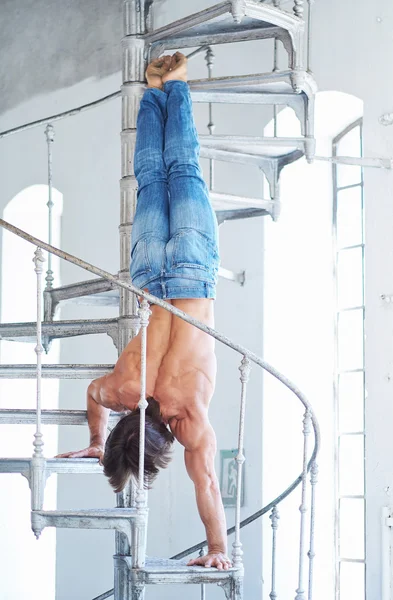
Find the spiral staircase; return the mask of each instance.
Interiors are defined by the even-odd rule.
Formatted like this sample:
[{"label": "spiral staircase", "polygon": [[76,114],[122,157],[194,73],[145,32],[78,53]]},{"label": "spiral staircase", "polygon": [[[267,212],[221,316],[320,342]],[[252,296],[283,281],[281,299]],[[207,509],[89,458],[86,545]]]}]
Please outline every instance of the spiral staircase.
[{"label": "spiral staircase", "polygon": [[[114,588],[95,599],[136,600],[144,597],[145,586],[151,584],[197,584],[201,586],[201,598],[205,598],[207,583],[221,586],[228,600],[242,600],[244,573],[240,529],[269,512],[272,529],[271,563],[272,571],[270,599],[276,599],[276,571],[278,507],[298,486],[302,488],[299,520],[300,547],[292,549],[299,562],[299,578],[294,597],[298,600],[312,600],[314,554],[315,492],[318,470],[316,461],[319,445],[318,425],[311,406],[298,389],[271,366],[251,352],[171,306],[132,286],[129,279],[130,238],[137,188],[133,165],[138,107],[145,86],[144,75],[147,61],[169,50],[194,48],[189,57],[206,54],[208,78],[189,81],[193,102],[208,103],[210,112],[209,134],[200,136],[202,157],[209,159],[211,199],[220,225],[229,220],[265,215],[277,220],[280,212],[279,175],[284,167],[304,156],[311,162],[314,155],[313,118],[316,87],[309,66],[309,48],[312,1],[305,10],[303,0],[294,0],[293,11],[280,9],[279,0],[270,3],[253,0],[227,0],[156,30],[153,23],[154,0],[124,0],[123,81],[122,89],[101,101],[122,97],[122,177],[121,182],[120,271],[114,275],[54,247],[51,242],[41,241],[1,219],[0,226],[36,246],[34,261],[37,278],[37,322],[0,324],[0,340],[34,342],[38,362],[33,365],[0,365],[0,377],[10,379],[35,378],[37,382],[37,410],[0,409],[0,424],[37,424],[32,458],[0,458],[0,473],[21,473],[28,480],[31,491],[31,524],[37,539],[45,527],[115,530]],[[157,304],[207,333],[240,355],[240,411],[237,462],[237,489],[235,525],[227,534],[235,534],[232,557],[233,567],[225,572],[213,568],[187,567],[183,558],[206,548],[206,539],[170,559],[147,557],[146,552],[148,509],[142,477],[117,496],[117,508],[83,510],[43,511],[45,482],[52,473],[95,473],[103,471],[96,459],[57,459],[44,457],[42,424],[87,425],[86,411],[73,410],[43,410],[41,406],[41,377],[64,379],[92,379],[111,371],[114,365],[42,365],[42,353],[49,350],[52,340],[68,337],[107,333],[120,353],[140,328],[145,341],[149,314],[148,303]],[[303,455],[299,461],[300,476],[276,499],[243,521],[240,516],[246,394],[250,370],[255,365],[267,371],[284,384],[304,406],[303,431]],[[219,103],[271,105],[276,116],[280,106],[290,106],[300,121],[301,137],[283,138],[276,135],[269,137],[215,135],[211,108]],[[274,44],[274,64],[271,72],[218,78],[212,76],[213,46],[251,40],[271,40]],[[253,165],[262,171],[267,181],[268,199],[242,197],[217,191],[214,185],[214,167],[216,160]],[[43,290],[43,249],[94,274],[98,278],[54,288],[50,261]],[[119,307],[119,318],[69,321],[56,320],[57,309],[68,302]],[[51,145],[53,141],[53,122],[101,104],[97,102],[4,132],[0,136],[11,135],[32,126],[47,124],[49,179],[49,220],[52,216]],[[278,69],[278,43],[283,45],[288,58],[287,69]],[[144,425],[145,397],[145,366],[141,379],[141,429]],[[244,275],[221,269],[220,275],[242,284]],[[111,428],[120,417],[112,412],[109,423]],[[144,297],[141,307],[137,309],[136,294]],[[143,342],[141,362],[145,365],[146,346]],[[141,454],[143,458],[143,438],[141,434]]]}]

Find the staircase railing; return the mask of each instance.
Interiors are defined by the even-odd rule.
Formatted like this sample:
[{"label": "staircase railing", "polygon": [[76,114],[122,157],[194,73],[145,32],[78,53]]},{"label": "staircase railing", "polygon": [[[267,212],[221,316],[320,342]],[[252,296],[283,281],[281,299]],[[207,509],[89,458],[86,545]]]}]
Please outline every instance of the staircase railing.
[{"label": "staircase railing", "polygon": [[[315,495],[315,487],[317,480],[317,468],[316,459],[320,443],[320,436],[318,423],[311,406],[300,390],[288,379],[268,363],[244,347],[232,341],[227,337],[171,305],[93,265],[81,259],[42,241],[0,218],[0,226],[38,247],[35,254],[37,278],[37,298],[41,293],[40,276],[42,272],[42,249],[113,283],[143,298],[140,312],[142,332],[141,377],[141,399],[139,405],[141,413],[139,482],[135,506],[142,511],[146,508],[146,496],[143,486],[144,426],[144,415],[146,407],[145,390],[146,362],[146,333],[149,315],[149,303],[157,305],[199,329],[240,354],[242,358],[239,368],[241,373],[241,395],[238,446],[236,460],[238,465],[237,478],[235,526],[228,530],[228,534],[235,533],[235,540],[233,544],[233,565],[242,570],[242,545],[240,539],[240,529],[272,509],[271,517],[273,533],[273,556],[276,552],[276,532],[278,520],[277,505],[301,483],[300,527],[299,574],[296,600],[303,600],[305,596],[304,576],[306,555],[309,559],[308,578],[308,593],[312,587],[312,581],[314,553]],[[305,408],[303,423],[303,467],[300,476],[277,498],[270,504],[241,522],[240,511],[242,480],[241,476],[244,459],[243,448],[245,417],[246,389],[252,363],[258,365],[286,386],[298,398]],[[35,460],[32,465],[32,501],[33,511],[42,508],[44,478],[43,473],[42,457],[35,452]],[[41,333],[41,302],[37,302],[37,435],[35,445],[39,439],[40,450],[42,446],[42,435],[40,427],[41,411],[40,407],[41,351],[42,346]],[[306,476],[311,469],[311,483],[309,551],[306,553],[307,497],[308,489]],[[172,558],[181,558],[206,546],[206,539],[204,541],[180,553]],[[314,433],[314,449],[309,459],[309,438],[312,428]],[[272,586],[275,587],[275,561],[273,565]]]},{"label": "staircase railing", "polygon": [[[268,363],[242,346],[233,342],[223,335],[172,306],[158,299],[113,275],[51,245],[52,179],[52,161],[53,123],[61,119],[78,114],[122,96],[119,91],[88,104],[1,132],[0,139],[37,126],[48,125],[45,131],[48,148],[48,177],[49,243],[43,242],[1,219],[0,226],[15,234],[36,246],[35,261],[37,280],[37,391],[36,430],[30,476],[33,510],[41,510],[43,503],[43,495],[47,473],[45,469],[45,459],[42,451],[43,439],[41,428],[41,357],[46,341],[42,339],[41,325],[42,319],[42,249],[90,272],[122,289],[144,297],[139,310],[141,333],[141,363],[140,430],[139,476],[135,505],[141,516],[146,509],[147,499],[143,484],[144,462],[144,430],[146,403],[145,393],[146,373],[146,333],[149,322],[149,303],[158,305],[229,347],[241,355],[240,369],[241,395],[237,454],[237,479],[235,525],[228,530],[228,534],[235,534],[232,557],[234,566],[241,574],[243,565],[240,529],[271,511],[270,517],[272,530],[272,570],[270,599],[276,600],[276,572],[277,532],[279,516],[277,506],[300,485],[301,489],[299,553],[299,568],[296,600],[305,600],[306,588],[309,600],[311,599],[314,554],[315,490],[318,469],[316,461],[320,440],[319,428],[311,406],[297,387]],[[241,521],[240,515],[242,484],[242,470],[245,459],[243,450],[245,420],[246,394],[252,363],[261,367],[286,386],[304,405],[302,471],[298,478],[279,496],[268,505]],[[293,14],[305,22],[307,44],[306,67],[310,72],[311,37],[311,6],[315,0],[293,0]],[[241,22],[243,6],[242,0],[221,3],[229,5],[235,22]],[[204,540],[171,558],[180,559],[205,547],[208,542]],[[143,565],[146,539],[142,539],[138,541],[136,550],[138,566]],[[45,289],[52,289],[53,275],[49,258]],[[141,8],[139,18],[144,20],[144,10],[150,11],[152,0],[139,2]],[[210,102],[208,131],[213,134],[212,107]],[[210,188],[214,186],[214,164],[210,161]],[[213,57],[211,53],[207,57],[208,73],[211,78]],[[274,70],[278,70],[278,44],[275,38],[275,53]],[[312,430],[314,434],[314,446],[310,458],[309,440]],[[110,590],[94,600],[103,600],[112,596],[114,590]],[[309,514],[307,504],[309,493],[307,478],[309,471],[311,488]],[[189,59],[208,48],[204,46],[191,53]],[[308,556],[308,587],[305,581],[306,556]],[[277,136],[277,108],[274,106],[275,132]],[[306,549],[306,529],[309,524],[308,553]],[[302,70],[302,57],[296,64],[296,69]],[[308,4],[307,18],[304,19],[304,3]],[[273,0],[273,4],[279,11],[279,0]],[[200,597],[205,598],[203,585]]]}]

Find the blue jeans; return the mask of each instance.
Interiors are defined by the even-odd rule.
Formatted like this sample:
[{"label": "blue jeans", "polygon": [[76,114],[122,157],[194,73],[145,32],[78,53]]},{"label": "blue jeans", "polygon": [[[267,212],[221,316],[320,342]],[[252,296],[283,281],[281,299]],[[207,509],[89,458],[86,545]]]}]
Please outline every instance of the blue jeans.
[{"label": "blue jeans", "polygon": [[138,183],[137,206],[132,232],[130,270],[132,281],[138,288],[147,288],[151,294],[162,299],[179,298],[214,298],[219,262],[217,220],[209,199],[208,189],[203,179],[199,163],[199,143],[194,121],[188,84],[181,81],[170,81],[164,84],[164,91],[154,88],[146,90],[141,101],[138,117],[134,168]]}]

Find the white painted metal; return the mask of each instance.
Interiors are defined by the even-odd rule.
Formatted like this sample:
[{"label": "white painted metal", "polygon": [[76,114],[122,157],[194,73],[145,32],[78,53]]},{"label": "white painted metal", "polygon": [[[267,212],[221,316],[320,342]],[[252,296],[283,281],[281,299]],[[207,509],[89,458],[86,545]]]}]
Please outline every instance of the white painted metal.
[{"label": "white painted metal", "polygon": [[[48,200],[47,204],[48,210],[48,243],[52,245],[53,239],[53,207],[54,205],[52,197],[53,178],[52,167],[52,148],[55,133],[52,125],[48,124],[45,130],[45,133],[47,144],[48,179]],[[48,255],[48,266],[46,278],[46,290],[52,289],[54,280],[52,268],[52,256],[50,252]]]},{"label": "white painted metal", "polygon": [[[288,380],[267,363],[241,346],[230,341],[229,339],[170,305],[133,286],[120,280],[112,275],[84,261],[51,246],[33,237],[12,225],[0,219],[0,225],[30,242],[43,248],[95,274],[106,278],[117,285],[135,293],[152,303],[160,306],[212,336],[219,341],[230,347],[269,372],[288,387],[299,399],[309,411],[315,434],[315,446],[312,459],[314,461],[319,445],[319,431],[317,422],[307,401],[298,389]],[[236,576],[229,585],[223,584],[223,588],[230,598],[240,599],[242,596],[240,579]],[[141,526],[137,531],[137,538],[139,551],[137,552],[138,560],[143,554],[145,545],[144,530]],[[285,497],[296,487],[299,480],[296,480],[280,498],[275,500],[275,504]],[[172,575],[172,570],[165,581],[170,582]],[[119,569],[117,565],[116,570],[118,578]],[[187,574],[186,581],[191,582]],[[126,584],[124,577],[122,582]],[[121,559],[117,556],[116,560]],[[147,516],[144,522],[146,524]]]},{"label": "white painted metal", "polygon": [[304,18],[303,17],[304,9],[304,0],[294,0],[294,14],[300,19]]},{"label": "white painted metal", "polygon": [[144,482],[144,464],[145,442],[145,415],[148,404],[146,397],[146,363],[147,341],[147,329],[151,312],[147,300],[143,299],[139,311],[141,331],[141,352],[140,399],[138,406],[140,413],[140,428],[139,451],[139,474],[138,487],[136,499],[136,505],[138,509],[146,506],[147,499]]},{"label": "white painted metal", "polygon": [[311,406],[301,391],[292,382],[264,360],[241,345],[234,342],[214,329],[206,325],[170,304],[154,296],[143,290],[136,288],[133,284],[123,282],[108,272],[68,253],[53,246],[50,246],[45,242],[27,233],[0,218],[0,227],[10,231],[29,242],[46,250],[96,275],[104,278],[112,282],[116,285],[134,293],[138,296],[144,298],[151,304],[160,306],[172,314],[180,318],[184,321],[196,327],[250,360],[271,374],[282,383],[297,396],[301,403],[310,410],[311,418],[316,438],[316,448],[319,449],[319,430],[317,421],[312,411]]},{"label": "white painted metal", "polygon": [[311,67],[312,44],[312,12],[314,0],[308,0],[307,24],[307,57],[306,61],[308,74],[312,72]]},{"label": "white painted metal", "polygon": [[233,565],[236,568],[241,568],[243,563],[242,556],[243,556],[242,545],[240,539],[240,529],[242,486],[242,477],[243,465],[245,461],[244,450],[245,409],[247,385],[251,369],[251,365],[249,359],[244,355],[241,364],[239,368],[240,372],[241,390],[241,399],[239,425],[238,450],[236,458],[237,466],[237,478],[236,501],[235,524],[235,539],[233,545],[233,553],[232,551]]},{"label": "white painted metal", "polygon": [[[86,410],[45,409],[41,411],[41,422],[45,425],[87,425],[87,414]],[[36,420],[36,411],[25,409],[0,409],[0,424],[12,424],[16,425],[25,424],[35,424]],[[109,427],[113,427],[121,419],[121,413],[110,412],[109,417]]]},{"label": "white painted metal", "polygon": [[90,509],[74,511],[70,510],[62,511],[51,511],[33,510],[31,516],[32,528],[37,538],[38,538],[45,527],[88,529],[113,529],[127,536],[131,544],[134,531],[133,523],[138,526],[140,517],[135,509],[131,508],[117,508],[115,509]]},{"label": "white painted metal", "polygon": [[[214,159],[253,163],[264,170],[269,182],[272,201],[255,200],[215,193],[215,201],[222,203],[217,215],[219,221],[259,214],[270,214],[275,218],[279,212],[278,181],[281,168],[305,154],[309,161],[314,156],[313,123],[314,80],[302,69],[302,53],[304,0],[294,0],[294,16],[279,9],[279,0],[272,6],[252,0],[228,0],[157,30],[152,29],[151,0],[124,0],[125,37],[123,41],[121,220],[120,229],[120,270],[118,278],[38,240],[0,220],[0,225],[43,248],[105,279],[52,289],[53,274],[49,263],[45,301],[45,320],[52,321],[58,302],[66,300],[82,301],[88,295],[99,304],[116,302],[119,289],[120,318],[116,321],[43,323],[42,331],[48,338],[104,332],[112,336],[120,352],[141,326],[141,370],[139,483],[135,499],[131,487],[118,497],[118,509],[99,511],[42,511],[42,494],[33,500],[32,527],[37,537],[45,526],[116,529],[115,589],[100,596],[100,600],[115,595],[115,600],[143,599],[145,584],[178,583],[201,583],[201,598],[205,597],[204,583],[216,583],[222,587],[228,600],[242,600],[242,546],[240,540],[240,507],[242,476],[246,390],[251,362],[258,364],[286,385],[305,405],[303,471],[301,476],[302,490],[299,583],[296,600],[304,600],[302,572],[304,567],[306,491],[308,460],[307,438],[313,425],[316,445],[311,459],[311,480],[312,490],[310,543],[309,600],[311,595],[314,548],[314,490],[316,481],[315,458],[319,444],[318,426],[308,403],[296,387],[263,360],[194,319],[131,285],[129,275],[130,237],[136,201],[136,183],[133,167],[137,112],[144,87],[144,73],[147,55],[155,56],[167,48],[201,46],[191,56],[199,54],[208,45],[206,56],[209,79],[190,83],[193,100],[209,102],[209,136],[202,136],[210,163],[210,187],[214,185]],[[226,572],[196,567],[188,567],[181,561],[156,559],[145,561],[147,522],[146,494],[143,486],[146,395],[146,334],[150,313],[148,301],[161,306],[242,354],[241,377],[242,390],[240,412],[235,532],[233,548],[233,568]],[[270,140],[213,136],[212,106],[213,102],[230,102],[266,104],[281,105],[292,106],[300,120],[305,138],[288,140],[275,137]],[[37,392],[37,424],[35,454],[32,459],[12,459],[0,462],[0,471],[21,472],[29,479],[32,490],[43,490],[46,479],[52,472],[95,472],[102,469],[97,461],[51,459],[45,461],[42,455],[41,423],[81,423],[86,421],[86,411],[43,411],[42,416]],[[273,73],[212,80],[213,53],[211,44],[267,38],[275,39],[275,60]],[[297,486],[297,481],[272,504],[273,564],[271,600],[275,600],[276,531],[278,522],[277,503]],[[29,411],[2,410],[0,414],[0,422],[27,423],[34,417]],[[31,333],[30,324],[8,324],[0,327],[2,338],[7,334],[19,340]],[[67,365],[41,367],[41,350],[37,356],[37,376],[71,375]],[[282,42],[289,55],[290,71],[278,72],[277,53],[278,39]],[[49,212],[52,208],[51,129],[47,127],[48,154]],[[106,365],[91,365],[74,370],[81,377],[96,370],[105,371]],[[234,274],[224,269],[220,275],[241,282],[241,274]],[[143,298],[139,320],[136,315],[136,293]],[[2,133],[0,137],[37,125],[37,122]],[[19,373],[31,374],[29,365],[17,366]],[[74,114],[102,102],[98,101],[67,113]],[[7,365],[2,365],[0,375],[8,376]],[[102,101],[118,97],[117,92]],[[37,325],[41,339],[40,315]],[[111,425],[119,417],[111,415]],[[64,112],[51,120],[67,116]]]},{"label": "white painted metal", "polygon": [[[201,584],[200,595],[200,600],[206,600],[206,587],[204,583]],[[204,548],[201,548],[199,552],[199,556],[201,557],[204,556]]]},{"label": "white painted metal", "polygon": [[[221,3],[149,33],[145,36],[145,41],[152,46],[151,54],[154,58],[168,48],[183,48],[206,44],[210,45],[257,39],[265,39],[278,37],[282,42],[289,55],[289,67],[295,69],[302,69],[302,49],[304,25],[302,20],[286,12],[277,9],[264,3],[256,2],[252,0],[235,0]],[[241,19],[241,24],[235,22]]]},{"label": "white painted metal", "polygon": [[44,259],[42,249],[37,247],[33,260],[35,267],[37,286],[36,304],[37,308],[36,337],[36,341],[35,352],[37,357],[36,380],[36,429],[33,442],[34,450],[31,465],[30,477],[29,481],[31,492],[31,505],[33,510],[40,510],[43,505],[45,482],[46,484],[45,467],[45,460],[43,454],[43,436],[41,427],[42,391],[42,380],[41,376],[42,364],[42,356],[44,349],[42,343],[42,330],[41,326],[42,320],[42,276]]},{"label": "white painted metal", "polygon": [[[118,319],[99,319],[94,320],[85,320],[42,322],[42,334],[46,337],[54,339],[84,335],[101,334],[108,334],[115,342],[118,335],[120,326]],[[30,323],[8,323],[0,324],[0,339],[33,342],[35,335],[36,323],[32,322]],[[134,323],[139,322],[135,318]]]},{"label": "white painted metal", "polygon": [[[109,373],[113,370],[114,365],[95,365],[61,364],[54,365],[46,364],[41,367],[41,374],[43,378],[54,379],[87,379],[91,380],[102,376]],[[0,366],[0,379],[36,379],[36,367],[33,365],[6,365],[4,364]]]},{"label": "white painted metal", "polygon": [[308,600],[312,600],[313,594],[313,580],[314,570],[315,548],[315,520],[316,498],[316,485],[318,481],[318,464],[313,460],[310,471],[311,495],[310,520],[309,551],[308,550],[309,565]]},{"label": "white painted metal", "polygon": [[[45,480],[52,474],[91,474],[102,473],[103,467],[99,463],[98,459],[91,458],[87,459],[58,459],[54,458],[44,460]],[[19,473],[23,475],[30,481],[33,468],[33,458],[0,458],[0,473]]]},{"label": "white painted metal", "polygon": [[[206,53],[206,61],[208,72],[208,80],[211,80],[213,76],[214,52],[211,46],[208,46]],[[213,119],[213,105],[211,100],[209,97],[209,105],[208,103],[209,111],[209,121],[207,125],[210,135],[214,135],[215,125]],[[214,174],[215,176],[214,167],[214,162],[211,158],[209,161],[209,191],[212,192],[214,188]]]},{"label": "white painted metal", "polygon": [[311,410],[307,407],[303,421],[303,434],[304,438],[303,451],[303,464],[302,481],[301,504],[299,508],[300,514],[300,536],[299,559],[299,570],[298,587],[296,591],[296,595],[295,600],[304,600],[305,598],[304,580],[305,556],[305,535],[306,531],[307,493],[308,454],[308,448],[309,436],[311,432],[311,423],[312,419]]},{"label": "white painted metal", "polygon": [[43,455],[42,446],[43,448],[43,437],[41,429],[41,409],[42,397],[41,399],[42,388],[41,384],[42,358],[43,349],[42,342],[42,332],[41,328],[42,320],[42,279],[44,257],[41,248],[38,247],[35,252],[33,261],[35,265],[35,270],[37,278],[37,320],[36,329],[37,327],[35,352],[37,357],[36,382],[36,431],[34,435],[34,457],[39,457]]},{"label": "white painted metal", "polygon": [[277,600],[276,583],[276,570],[277,548],[277,534],[278,524],[280,516],[276,506],[274,506],[271,513],[270,517],[272,530],[272,564],[271,587],[271,591],[269,595],[271,600]]}]

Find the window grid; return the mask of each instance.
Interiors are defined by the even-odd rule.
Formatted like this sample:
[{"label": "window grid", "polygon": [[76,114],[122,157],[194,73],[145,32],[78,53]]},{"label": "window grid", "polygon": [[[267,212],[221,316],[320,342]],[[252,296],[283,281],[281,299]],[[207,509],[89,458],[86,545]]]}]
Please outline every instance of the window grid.
[{"label": "window grid", "polygon": [[[364,193],[363,170],[360,168],[360,180],[339,186],[339,165],[333,162],[333,221],[335,308],[335,365],[334,388],[335,426],[335,495],[336,499],[335,520],[336,574],[336,600],[349,600],[345,576],[345,569],[362,569],[363,581],[359,582],[357,600],[364,600],[365,596],[365,491],[364,486],[365,476],[364,459],[365,434],[364,426],[365,386],[364,351],[364,315],[365,311],[364,296]],[[342,291],[338,275],[340,259],[344,253],[361,247],[361,253],[359,253],[362,284],[360,305],[340,306],[339,301]],[[341,368],[342,358],[339,354],[342,350],[344,339],[349,333],[340,331],[339,321],[341,316],[355,311],[362,312],[361,330],[359,333],[363,342],[361,363],[355,368]],[[357,399],[355,408],[362,412],[363,429],[359,430],[360,420],[354,431],[341,430],[340,420],[343,401],[340,386],[343,378],[352,376],[361,373],[362,392]],[[340,478],[341,473],[342,443],[346,440],[363,440],[361,454],[356,456],[363,472],[358,474],[360,478],[358,483],[361,494],[342,493]],[[356,234],[360,243],[344,245],[338,241],[338,233],[342,228],[340,213],[343,202],[348,201],[341,193],[350,190],[353,199],[358,197],[360,204],[360,219]],[[340,144],[349,135],[358,135],[358,155],[363,156],[362,129],[362,120],[360,119],[350,125],[333,140],[332,156],[340,156]],[[362,532],[362,558],[355,556],[345,556],[343,545],[348,548],[358,536]],[[348,518],[344,519],[342,501],[352,503],[353,508],[360,506],[356,522],[349,523]],[[345,351],[351,354],[351,347]],[[352,169],[358,175],[359,170]],[[349,155],[347,148],[344,155]],[[357,353],[352,352],[354,359]],[[353,220],[356,224],[356,214]]]}]

